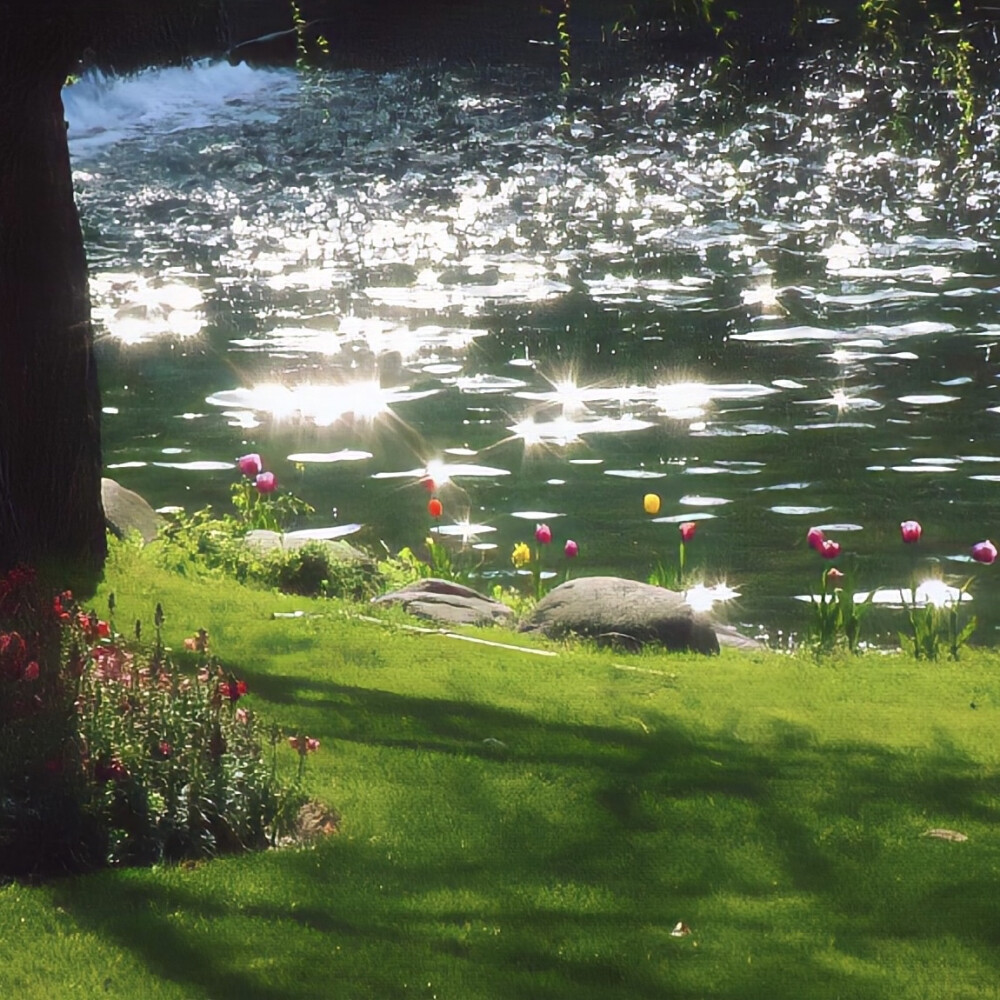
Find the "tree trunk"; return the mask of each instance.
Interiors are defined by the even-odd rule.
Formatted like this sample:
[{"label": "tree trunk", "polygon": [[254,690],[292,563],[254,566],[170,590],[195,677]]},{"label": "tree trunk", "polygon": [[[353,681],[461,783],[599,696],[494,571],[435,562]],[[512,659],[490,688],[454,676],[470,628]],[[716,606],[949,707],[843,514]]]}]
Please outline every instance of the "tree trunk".
[{"label": "tree trunk", "polygon": [[33,565],[84,588],[95,581],[107,554],[101,497],[100,401],[94,358],[86,259],[73,189],[60,88],[73,61],[54,52],[52,35],[36,28],[33,38],[8,38],[0,49],[0,111],[0,571],[20,563]]}]

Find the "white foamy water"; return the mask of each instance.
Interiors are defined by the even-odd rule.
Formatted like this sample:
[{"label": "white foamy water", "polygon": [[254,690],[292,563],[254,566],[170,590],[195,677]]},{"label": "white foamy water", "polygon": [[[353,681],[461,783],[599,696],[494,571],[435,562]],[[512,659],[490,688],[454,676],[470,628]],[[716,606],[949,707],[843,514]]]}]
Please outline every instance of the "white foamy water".
[{"label": "white foamy water", "polygon": [[[298,89],[298,77],[291,70],[256,70],[244,65],[232,66],[224,62],[200,61],[190,66],[151,69],[130,77],[108,77],[99,73],[89,73],[78,82],[63,89],[63,100],[72,156],[76,161],[128,136],[166,134],[180,130],[204,128],[223,122],[242,120],[275,121],[279,115],[272,109],[280,98],[294,95]],[[246,109],[249,102],[256,106],[252,112]]]}]

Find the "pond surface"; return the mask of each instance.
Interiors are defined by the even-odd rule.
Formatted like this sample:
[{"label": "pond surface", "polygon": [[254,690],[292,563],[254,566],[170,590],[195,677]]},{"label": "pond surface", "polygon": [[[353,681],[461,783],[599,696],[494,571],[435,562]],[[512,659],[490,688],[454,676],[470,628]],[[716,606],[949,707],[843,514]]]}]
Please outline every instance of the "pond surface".
[{"label": "pond surface", "polygon": [[[816,50],[776,95],[738,101],[707,65],[650,70],[567,113],[550,81],[518,70],[415,68],[403,72],[310,74],[203,63],[112,82],[89,77],[65,92],[73,160],[90,261],[102,380],[106,473],[160,505],[226,507],[238,455],[257,450],[282,483],[317,507],[311,527],[338,529],[370,544],[417,545],[431,527],[423,478],[436,480],[445,538],[499,580],[513,581],[509,552],[544,519],[555,534],[548,565],[561,571],[564,540],[580,543],[574,574],[606,572],[644,579],[657,561],[676,561],[679,521],[699,522],[686,554],[692,577],[738,590],[723,615],[774,640],[804,627],[807,610],[793,598],[815,588],[823,565],[804,540],[813,524],[840,541],[863,586],[897,588],[931,572],[959,586],[972,574],[980,641],[995,641],[999,569],[968,562],[969,545],[1000,532],[998,181],[996,92],[986,93],[972,131],[962,129],[954,97],[914,61],[886,67],[866,53]],[[898,522],[914,517],[925,525],[918,547],[900,543]],[[644,493],[662,497],[657,518],[643,512]],[[903,623],[898,611],[881,623],[884,636]]]}]

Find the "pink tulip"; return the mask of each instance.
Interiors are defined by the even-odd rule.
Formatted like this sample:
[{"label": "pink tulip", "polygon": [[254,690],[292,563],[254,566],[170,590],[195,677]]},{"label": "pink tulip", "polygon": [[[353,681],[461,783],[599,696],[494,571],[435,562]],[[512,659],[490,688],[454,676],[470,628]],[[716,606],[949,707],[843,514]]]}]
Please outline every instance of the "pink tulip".
[{"label": "pink tulip", "polygon": [[251,453],[238,458],[238,463],[241,473],[250,478],[254,478],[261,473],[263,468],[262,463],[261,456],[255,453]]},{"label": "pink tulip", "polygon": [[817,527],[811,527],[807,533],[807,542],[811,549],[819,551],[825,539],[825,535],[821,529]]},{"label": "pink tulip", "polygon": [[679,525],[679,530],[682,542],[686,543],[694,536],[697,526],[696,522],[688,521],[689,522],[684,522]]},{"label": "pink tulip", "polygon": [[911,520],[901,522],[900,527],[901,537],[903,542],[908,544],[919,542],[922,532],[922,527],[918,521]]},{"label": "pink tulip", "polygon": [[542,523],[536,525],[535,536],[537,542],[541,545],[547,545],[551,543],[552,539],[552,534],[551,530],[547,524]]},{"label": "pink tulip", "polygon": [[567,559],[571,559],[576,558],[579,552],[579,548],[578,543],[571,539],[566,541],[564,549],[564,554]]},{"label": "pink tulip", "polygon": [[820,544],[818,550],[819,554],[825,559],[833,559],[840,555],[841,547],[838,542],[824,538]]},{"label": "pink tulip", "polygon": [[986,564],[991,564],[996,560],[998,553],[996,546],[989,540],[984,540],[972,546],[971,551],[971,556],[975,561]]},{"label": "pink tulip", "polygon": [[255,485],[259,493],[264,494],[271,493],[275,491],[277,487],[277,482],[274,473],[270,472],[262,472],[256,476]]},{"label": "pink tulip", "polygon": [[38,661],[32,660],[25,667],[23,673],[23,679],[27,681],[33,681],[38,679],[40,671]]}]

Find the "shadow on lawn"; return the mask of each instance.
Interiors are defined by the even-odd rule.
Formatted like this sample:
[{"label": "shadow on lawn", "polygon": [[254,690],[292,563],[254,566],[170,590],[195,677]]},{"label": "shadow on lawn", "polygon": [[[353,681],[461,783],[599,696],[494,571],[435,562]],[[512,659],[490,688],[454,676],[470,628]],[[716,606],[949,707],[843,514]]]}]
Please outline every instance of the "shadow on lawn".
[{"label": "shadow on lawn", "polygon": [[[58,902],[81,923],[113,938],[148,964],[152,972],[219,1000],[402,996],[402,982],[439,982],[465,998],[655,998],[741,1000],[756,996],[802,1000],[840,995],[897,1000],[898,981],[876,975],[880,954],[898,944],[934,948],[944,932],[974,952],[983,966],[1000,974],[992,885],[1000,850],[986,835],[1000,818],[991,775],[944,741],[920,754],[867,745],[820,745],[808,728],[776,721],[768,738],[749,743],[722,732],[696,732],[665,715],[646,714],[647,729],[554,722],[475,702],[422,697],[273,675],[254,677],[254,691],[277,702],[290,690],[308,688],[328,727],[321,737],[399,751],[402,772],[412,751],[442,755],[432,786],[413,788],[416,808],[453,810],[457,827],[497,816],[487,849],[469,856],[456,850],[461,829],[441,834],[443,841],[388,853],[372,841],[337,838],[311,851],[273,855],[226,868],[258,903],[220,902],[202,888],[206,869],[191,873],[191,886],[141,873],[69,881],[57,889]],[[511,782],[526,788],[544,772],[563,808],[544,814],[536,805],[503,799]],[[588,888],[600,904],[544,904],[560,884]],[[969,844],[929,840],[920,835],[938,825],[970,832]],[[262,975],[251,962],[272,947],[281,976]],[[686,920],[697,932],[691,939],[669,937],[676,920]],[[450,908],[435,901],[452,895],[489,902]],[[211,929],[228,925],[221,953]],[[790,899],[799,910],[783,917],[781,906]],[[753,966],[742,951],[765,953]],[[495,935],[475,932],[486,925],[504,929]],[[742,901],[727,912],[722,899]]]}]

